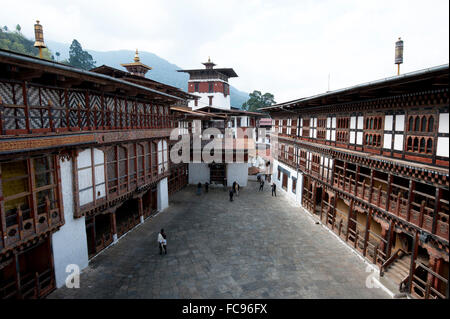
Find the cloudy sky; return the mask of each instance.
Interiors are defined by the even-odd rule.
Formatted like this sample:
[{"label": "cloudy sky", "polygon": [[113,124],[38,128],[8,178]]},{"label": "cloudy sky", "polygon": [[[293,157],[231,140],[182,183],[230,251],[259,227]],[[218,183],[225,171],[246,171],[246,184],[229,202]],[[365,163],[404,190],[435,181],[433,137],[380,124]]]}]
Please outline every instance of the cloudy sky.
[{"label": "cloudy sky", "polygon": [[274,93],[277,103],[327,91],[329,77],[332,90],[395,75],[394,54],[394,44],[400,35],[405,42],[404,63],[401,68],[402,73],[449,63],[449,0],[313,0],[228,0],[224,1],[200,0],[136,0],[128,1],[98,0],[31,0],[11,1],[1,0],[0,25],[7,25],[10,29],[20,24],[25,35],[32,38],[34,21],[39,18],[44,27],[45,38],[69,44],[75,38],[86,48],[101,51],[136,48],[154,53],[183,68],[196,68],[210,56],[219,67],[233,67],[239,76],[230,82],[239,89],[249,92],[256,90]]}]

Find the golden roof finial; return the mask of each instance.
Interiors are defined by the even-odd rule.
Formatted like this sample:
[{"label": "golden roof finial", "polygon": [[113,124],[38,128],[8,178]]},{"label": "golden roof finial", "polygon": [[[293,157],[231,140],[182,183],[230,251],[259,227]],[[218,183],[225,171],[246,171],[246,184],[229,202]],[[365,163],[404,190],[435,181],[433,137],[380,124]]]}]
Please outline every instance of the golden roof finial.
[{"label": "golden roof finial", "polygon": [[209,64],[211,62],[210,57],[209,55],[208,60]]},{"label": "golden roof finial", "polygon": [[135,62],[139,62],[140,60],[138,53],[138,49],[136,49],[136,51],[134,59]]}]

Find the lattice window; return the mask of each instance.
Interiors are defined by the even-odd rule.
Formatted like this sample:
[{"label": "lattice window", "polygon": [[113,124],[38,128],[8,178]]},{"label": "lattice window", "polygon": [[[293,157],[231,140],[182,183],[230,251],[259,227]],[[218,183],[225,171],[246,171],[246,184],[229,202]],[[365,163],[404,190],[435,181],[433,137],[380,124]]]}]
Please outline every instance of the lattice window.
[{"label": "lattice window", "polygon": [[435,120],[433,114],[428,114],[426,115],[410,115],[408,119],[408,131],[411,132],[434,132],[434,124]]},{"label": "lattice window", "polygon": [[[14,241],[19,239],[19,232],[24,231],[25,233],[36,232],[46,228],[49,226],[49,217],[56,221],[59,216],[59,211],[56,173],[54,156],[40,156],[30,159],[17,161],[5,162],[0,164],[2,191],[0,197],[3,204],[3,213],[5,217],[6,225],[5,235]],[[34,229],[34,218],[37,218],[37,225],[38,229]]]}]

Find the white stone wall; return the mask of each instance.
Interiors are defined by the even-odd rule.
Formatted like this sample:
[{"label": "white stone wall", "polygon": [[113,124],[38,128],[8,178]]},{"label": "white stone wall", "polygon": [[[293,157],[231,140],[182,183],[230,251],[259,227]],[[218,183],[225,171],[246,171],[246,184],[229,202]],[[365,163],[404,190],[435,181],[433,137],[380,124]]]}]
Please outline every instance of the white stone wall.
[{"label": "white stone wall", "polygon": [[60,229],[52,235],[52,246],[54,261],[56,284],[57,288],[62,287],[65,283],[66,277],[70,274],[65,272],[68,264],[77,264],[81,270],[88,266],[88,257],[85,221],[84,217],[74,219],[74,202],[72,166],[72,160],[67,161],[60,161],[62,194],[65,223]]},{"label": "white stone wall", "polygon": [[168,178],[164,178],[158,183],[157,188],[158,203],[157,206],[158,211],[162,211],[168,207],[169,206],[168,195]]},{"label": "white stone wall", "polygon": [[225,96],[224,94],[219,92],[211,93],[205,93],[193,92],[192,94],[199,96],[200,96],[200,99],[198,99],[197,106],[195,106],[195,101],[191,100],[188,105],[188,106],[194,110],[205,107],[209,106],[209,96],[213,96],[212,103],[212,107],[230,110],[231,108],[231,102],[230,95]]},{"label": "white stone wall", "polygon": [[199,182],[203,184],[206,182],[210,183],[210,169],[207,163],[189,163],[189,173],[188,178],[189,184],[193,184],[195,185],[199,183]]},{"label": "white stone wall", "polygon": [[[274,159],[273,163],[272,182],[275,182],[276,186],[277,193],[282,192],[286,194],[290,198],[300,205],[301,205],[301,193],[303,185],[302,184],[303,182],[302,173],[298,173],[295,169],[293,169],[286,165]],[[290,177],[288,177],[287,190],[286,192],[282,187],[284,175],[280,173],[280,180],[278,180],[278,166],[283,168],[290,172]],[[296,193],[292,193],[292,177],[297,178]]]},{"label": "white stone wall", "polygon": [[[438,137],[436,155],[439,156],[445,157],[449,157],[449,137],[440,136]],[[439,116],[439,122],[438,133],[443,134],[448,134],[449,132],[449,113],[441,113]]]},{"label": "white stone wall", "polygon": [[227,163],[226,171],[227,181],[227,186],[231,187],[234,181],[236,181],[241,187],[245,187],[247,186],[248,176],[248,163]]}]

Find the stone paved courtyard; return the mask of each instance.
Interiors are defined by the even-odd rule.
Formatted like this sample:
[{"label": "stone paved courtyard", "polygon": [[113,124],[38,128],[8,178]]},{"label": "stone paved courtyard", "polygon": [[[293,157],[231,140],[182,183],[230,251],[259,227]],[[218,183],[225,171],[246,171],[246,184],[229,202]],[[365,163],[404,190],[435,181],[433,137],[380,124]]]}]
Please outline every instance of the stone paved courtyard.
[{"label": "stone paved courtyard", "polygon": [[[231,204],[224,189],[214,188],[207,194],[195,196],[195,187],[188,187],[173,196],[168,209],[130,232],[116,244],[94,258],[81,275],[81,287],[77,289],[61,288],[52,293],[48,298],[390,298],[385,292],[376,288],[370,289],[365,286],[367,276],[366,265],[322,226],[318,225],[300,208],[296,207],[280,193],[277,198],[272,197],[266,182],[265,192],[258,192],[256,183],[249,181],[249,185]],[[164,227],[168,237],[168,254],[160,257],[157,244],[157,232]]]}]

